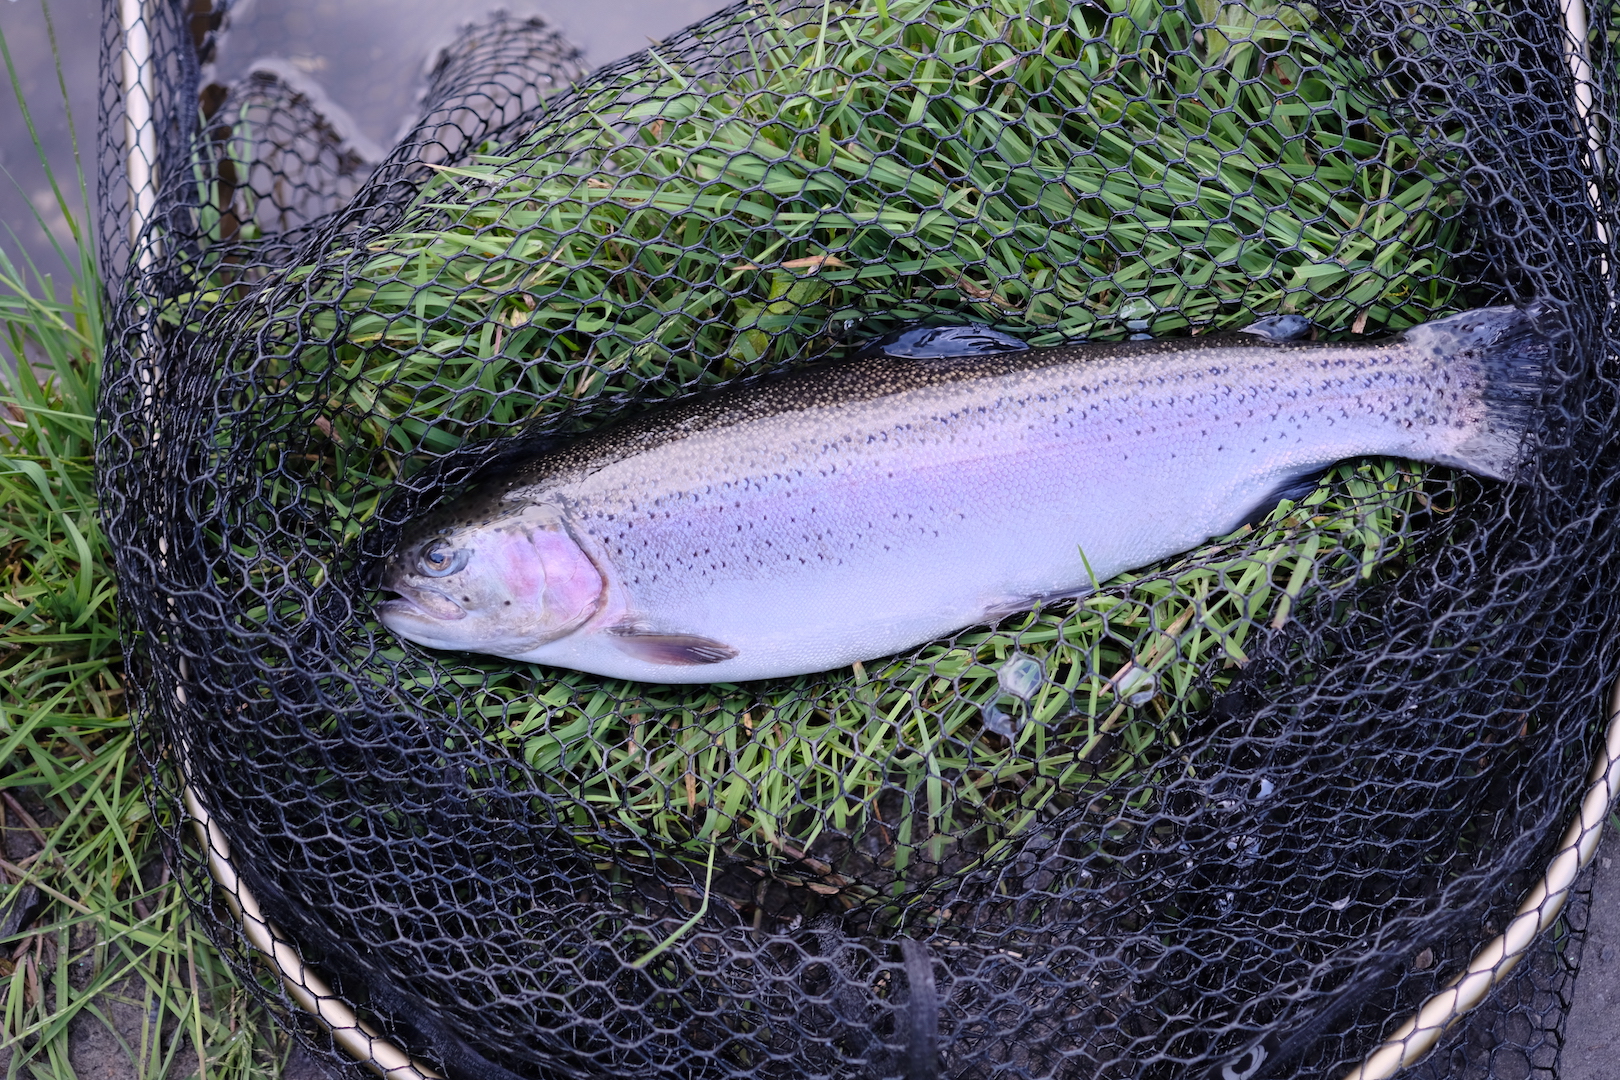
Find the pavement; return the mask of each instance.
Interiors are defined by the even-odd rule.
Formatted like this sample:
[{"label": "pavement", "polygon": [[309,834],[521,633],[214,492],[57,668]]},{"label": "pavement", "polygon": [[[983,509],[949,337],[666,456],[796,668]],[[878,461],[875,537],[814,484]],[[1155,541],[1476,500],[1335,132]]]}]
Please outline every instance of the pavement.
[{"label": "pavement", "polygon": [[[413,112],[426,64],[461,26],[497,9],[519,16],[539,15],[582,51],[592,68],[642,48],[727,5],[725,0],[344,0],[234,0],[228,30],[219,47],[213,77],[226,82],[247,72],[261,58],[276,58],[318,84],[354,124],[339,124],[377,146],[390,146]],[[23,115],[10,106],[10,89],[0,89],[0,167],[17,179],[15,185],[0,175],[0,246],[15,256],[16,246],[4,227],[13,229],[24,251],[43,268],[59,267],[50,238],[69,246],[73,240],[37,160]],[[0,22],[43,147],[63,183],[74,213],[84,214],[73,180],[73,144],[40,1],[0,3]],[[93,198],[102,0],[48,0],[62,59],[62,72]]]},{"label": "pavement", "polygon": [[1620,1080],[1620,834],[1611,827],[1606,833],[1595,862],[1587,930],[1573,1002],[1566,1021],[1561,1080]]}]

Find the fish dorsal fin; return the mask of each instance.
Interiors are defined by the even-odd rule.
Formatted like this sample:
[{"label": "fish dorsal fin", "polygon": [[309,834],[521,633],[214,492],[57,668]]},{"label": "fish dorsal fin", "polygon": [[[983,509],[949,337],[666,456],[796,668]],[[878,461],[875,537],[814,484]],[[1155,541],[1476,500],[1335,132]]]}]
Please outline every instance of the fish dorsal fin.
[{"label": "fish dorsal fin", "polygon": [[649,633],[639,630],[633,626],[614,627],[608,631],[608,639],[616,648],[630,656],[648,663],[672,666],[690,666],[710,664],[732,659],[738,655],[738,650],[720,642],[697,635]]},{"label": "fish dorsal fin", "polygon": [[899,359],[939,359],[1022,351],[1029,348],[1022,340],[979,324],[934,326],[914,324],[865,343],[856,355],[862,357],[884,356]]}]

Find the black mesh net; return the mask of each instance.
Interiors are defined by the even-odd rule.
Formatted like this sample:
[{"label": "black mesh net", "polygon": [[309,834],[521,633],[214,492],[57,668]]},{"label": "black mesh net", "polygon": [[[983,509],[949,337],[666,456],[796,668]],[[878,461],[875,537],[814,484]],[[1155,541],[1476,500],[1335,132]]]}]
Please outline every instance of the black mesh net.
[{"label": "black mesh net", "polygon": [[[102,173],[110,311],[101,469],[142,731],[165,801],[209,818],[236,874],[220,907],[201,855],[186,864],[222,944],[273,1005],[310,1004],[253,961],[254,925],[293,946],[371,1033],[451,1076],[1181,1077],[1345,1074],[1506,926],[1559,843],[1601,749],[1617,566],[1608,522],[1617,425],[1610,308],[1614,10],[1594,7],[1584,40],[1551,0],[1427,5],[1015,0],[756,0],[587,77],[574,50],[540,23],[500,16],[468,29],[434,69],[421,120],[383,162],[364,161],[305,96],[264,72],[228,89],[197,84],[208,24],[179,3],[152,4],[132,32],[109,3]],[[378,621],[388,567],[425,514],[532,461],[702,415],[668,399],[772,401],[784,370],[862,370],[851,358],[907,327],[977,326],[1038,348],[1212,335],[1274,316],[1303,316],[1313,339],[1351,343],[1492,304],[1526,306],[1552,346],[1517,482],[1385,456],[1346,459],[1235,529],[1069,597],[1006,604],[940,640],[823,672],[730,682],[650,683],[408,642]],[[1417,1072],[1431,1076],[1552,1074],[1580,934],[1566,921]],[[1017,470],[970,493],[1019,526]]]}]

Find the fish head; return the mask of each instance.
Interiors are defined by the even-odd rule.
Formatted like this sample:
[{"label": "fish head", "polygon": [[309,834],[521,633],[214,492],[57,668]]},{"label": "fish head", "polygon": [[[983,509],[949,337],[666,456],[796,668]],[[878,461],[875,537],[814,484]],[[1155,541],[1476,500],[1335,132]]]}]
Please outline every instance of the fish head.
[{"label": "fish head", "polygon": [[602,604],[604,577],[570,534],[556,507],[532,506],[472,521],[436,516],[408,531],[384,568],[382,588],[397,594],[376,607],[382,623],[396,635],[430,648],[472,651],[516,658],[579,628]]}]

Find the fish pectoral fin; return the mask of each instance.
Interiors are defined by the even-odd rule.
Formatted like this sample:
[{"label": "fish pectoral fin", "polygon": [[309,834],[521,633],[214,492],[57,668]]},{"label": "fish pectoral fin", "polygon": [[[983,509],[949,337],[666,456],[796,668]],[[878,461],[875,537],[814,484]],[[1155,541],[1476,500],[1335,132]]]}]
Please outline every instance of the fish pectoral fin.
[{"label": "fish pectoral fin", "polygon": [[631,628],[616,629],[608,631],[608,640],[621,651],[637,659],[650,663],[674,666],[690,666],[716,663],[734,658],[738,655],[738,650],[723,643],[695,635],[650,633]]}]

